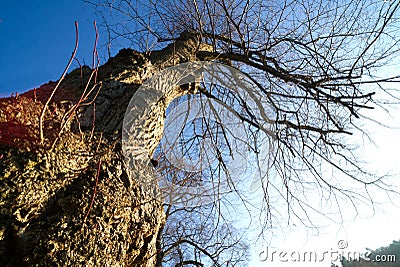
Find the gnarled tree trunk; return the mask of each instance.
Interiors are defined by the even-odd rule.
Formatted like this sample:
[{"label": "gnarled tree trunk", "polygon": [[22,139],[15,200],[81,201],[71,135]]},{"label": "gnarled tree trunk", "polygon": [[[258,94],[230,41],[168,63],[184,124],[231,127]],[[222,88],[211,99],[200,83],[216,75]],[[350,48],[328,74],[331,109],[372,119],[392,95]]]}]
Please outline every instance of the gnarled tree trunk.
[{"label": "gnarled tree trunk", "polygon": [[[0,190],[1,194],[0,215],[0,261],[2,266],[154,266],[156,259],[156,241],[157,235],[164,222],[164,217],[162,205],[146,196],[135,181],[128,176],[121,151],[121,129],[126,107],[138,87],[158,70],[180,63],[195,60],[196,51],[204,49],[197,37],[186,33],[165,49],[146,54],[124,49],[97,70],[96,87],[92,80],[93,92],[76,107],[92,71],[86,67],[75,70],[68,74],[53,98],[51,106],[46,111],[44,125],[45,143],[39,144],[38,116],[56,83],[51,82],[19,96],[0,100]],[[165,114],[151,114],[157,117]],[[151,166],[138,166],[145,169]],[[163,130],[152,129],[159,132]]]}]

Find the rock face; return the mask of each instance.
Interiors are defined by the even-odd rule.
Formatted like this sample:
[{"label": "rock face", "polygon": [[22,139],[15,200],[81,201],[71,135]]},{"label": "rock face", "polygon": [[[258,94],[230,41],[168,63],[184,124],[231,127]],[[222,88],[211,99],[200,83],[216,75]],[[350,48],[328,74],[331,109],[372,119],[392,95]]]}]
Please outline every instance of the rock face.
[{"label": "rock face", "polygon": [[[44,143],[39,142],[38,118],[55,84],[51,82],[19,96],[0,100],[0,266],[155,266],[157,257],[156,244],[157,235],[165,220],[162,204],[147,197],[136,183],[127,175],[121,151],[121,131],[124,114],[129,101],[143,81],[159,70],[172,65],[193,60],[197,51],[203,48],[198,37],[187,33],[164,49],[148,54],[139,53],[129,49],[124,49],[97,70],[96,84],[90,77],[92,70],[86,67],[72,71],[61,84],[45,114],[44,127]],[[153,166],[138,166],[138,168],[150,168]],[[159,117],[165,114],[152,114]]]}]

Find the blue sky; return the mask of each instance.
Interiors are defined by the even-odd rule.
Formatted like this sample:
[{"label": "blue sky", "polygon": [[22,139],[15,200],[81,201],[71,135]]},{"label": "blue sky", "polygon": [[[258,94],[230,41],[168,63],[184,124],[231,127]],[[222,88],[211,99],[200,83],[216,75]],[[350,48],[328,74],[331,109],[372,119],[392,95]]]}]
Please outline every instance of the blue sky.
[{"label": "blue sky", "polygon": [[[79,45],[77,57],[81,63],[92,64],[92,53],[95,36],[93,24],[95,18],[92,7],[79,0],[65,1],[33,0],[22,3],[19,1],[0,1],[0,97],[10,96],[11,92],[24,92],[52,80],[58,80],[64,69],[72,53],[75,42],[75,29],[74,22],[79,21]],[[75,62],[71,69],[78,67]]]}]

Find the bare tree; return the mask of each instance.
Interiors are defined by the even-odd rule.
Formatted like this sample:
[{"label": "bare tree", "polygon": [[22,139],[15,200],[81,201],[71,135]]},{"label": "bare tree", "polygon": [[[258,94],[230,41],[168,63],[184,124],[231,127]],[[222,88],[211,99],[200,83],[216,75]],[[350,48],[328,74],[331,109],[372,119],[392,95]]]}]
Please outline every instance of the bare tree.
[{"label": "bare tree", "polygon": [[[374,176],[358,160],[350,140],[353,132],[365,130],[360,127],[364,111],[383,106],[373,97],[378,90],[396,99],[392,92],[383,88],[385,84],[398,82],[400,77],[376,77],[376,71],[388,64],[399,54],[399,2],[378,0],[352,1],[293,0],[289,1],[234,0],[110,1],[97,1],[84,1],[93,4],[104,20],[104,29],[109,37],[109,45],[127,44],[150,54],[153,49],[175,40],[194,36],[200,40],[199,45],[209,45],[209,50],[200,49],[195,55],[197,60],[222,62],[242,71],[257,89],[258,95],[251,100],[260,110],[255,110],[248,99],[215,86],[198,85],[198,95],[213,99],[232,107],[230,111],[240,118],[246,128],[249,147],[258,157],[260,145],[256,137],[269,127],[267,137],[274,142],[274,148],[269,156],[269,165],[258,164],[264,200],[259,208],[264,214],[261,219],[264,229],[272,226],[279,217],[275,212],[273,200],[278,197],[285,200],[288,216],[312,227],[311,212],[330,217],[321,210],[321,204],[310,201],[310,195],[318,194],[323,201],[335,206],[334,215],[336,221],[344,202],[350,203],[356,212],[358,203],[375,203],[369,193],[370,188],[379,188],[395,194],[395,189],[385,182],[384,178]],[[182,256],[187,248],[179,248],[176,252],[181,264],[188,259]],[[185,140],[186,147],[199,136],[195,135]],[[219,167],[222,172],[231,173],[225,167],[222,159]],[[187,230],[176,227],[176,237],[181,235]],[[215,131],[216,127],[207,125],[205,131]],[[179,239],[171,239],[169,245],[179,243]],[[266,172],[266,168],[273,170],[273,177]],[[236,195],[242,196],[240,189],[235,188]],[[219,147],[218,142],[214,137],[214,147]],[[264,113],[269,115],[261,118],[258,113]],[[197,178],[207,176],[202,171]],[[211,171],[217,178],[220,172]],[[219,138],[227,138],[223,133]]]},{"label": "bare tree", "polygon": [[[166,223],[160,231],[158,235],[157,251],[159,252],[157,256],[157,266],[183,266],[187,265],[192,266],[229,266],[242,265],[248,261],[249,251],[244,229],[237,229],[233,226],[229,216],[225,216],[221,209],[221,202],[215,202],[194,207],[165,204]],[[198,172],[188,172],[176,167],[168,161],[162,153],[160,146],[155,153],[157,157],[158,163],[157,168],[159,173],[166,177],[183,186],[194,186],[194,184],[199,184],[204,176]]]},{"label": "bare tree", "polygon": [[167,266],[182,266],[186,265],[203,266],[211,266],[242,265],[248,261],[249,249],[243,237],[243,233],[236,229],[222,218],[214,218],[219,214],[212,210],[217,208],[209,204],[207,207],[185,208],[177,208],[173,206],[168,206],[166,213],[168,222],[159,234],[160,245],[157,266],[163,266],[164,263]]}]

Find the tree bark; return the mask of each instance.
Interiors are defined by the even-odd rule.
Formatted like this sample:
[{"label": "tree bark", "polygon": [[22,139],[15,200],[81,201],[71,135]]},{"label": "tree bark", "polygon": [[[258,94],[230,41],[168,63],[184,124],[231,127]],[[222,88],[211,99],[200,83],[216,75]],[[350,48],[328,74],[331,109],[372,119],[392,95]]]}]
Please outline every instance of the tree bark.
[{"label": "tree bark", "polygon": [[[0,99],[0,191],[1,195],[0,214],[0,261],[2,266],[154,266],[156,259],[156,239],[165,219],[161,203],[153,200],[144,194],[139,185],[127,175],[121,150],[121,130],[126,107],[137,89],[144,81],[160,70],[179,63],[196,60],[195,54],[202,46],[198,36],[185,33],[178,39],[162,50],[146,54],[127,49],[123,49],[95,72],[96,82],[92,79],[87,88],[94,88],[84,101],[78,102],[93,70],[87,67],[79,68],[68,74],[53,98],[51,106],[45,114],[44,126],[45,144],[39,145],[38,117],[46,100],[54,87],[54,81],[16,97]],[[138,166],[138,168],[148,168],[152,166]],[[165,114],[152,114],[157,117]]]}]

